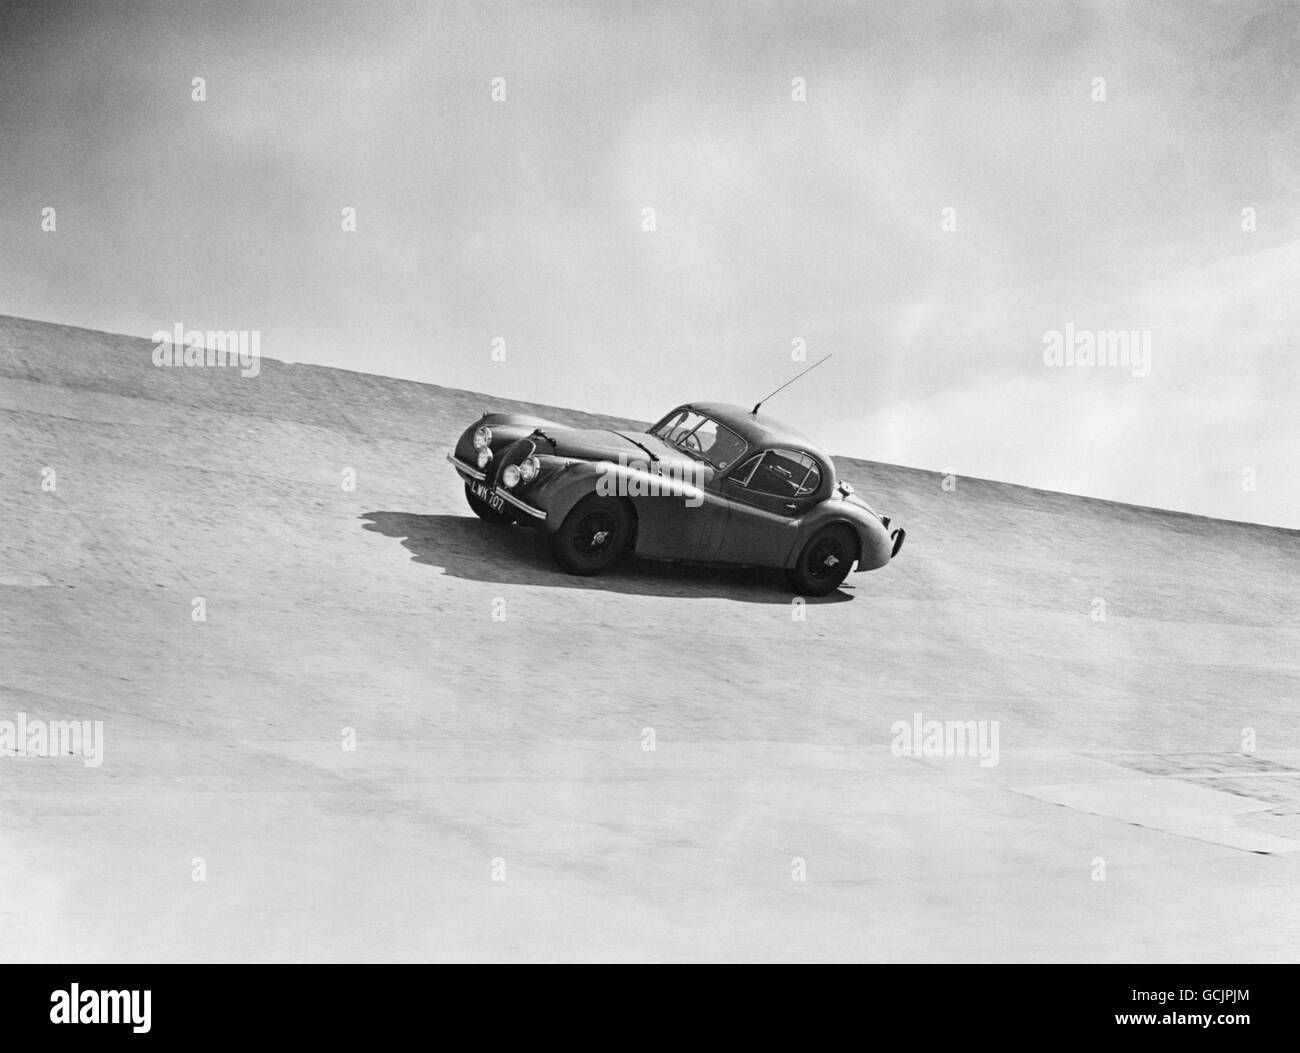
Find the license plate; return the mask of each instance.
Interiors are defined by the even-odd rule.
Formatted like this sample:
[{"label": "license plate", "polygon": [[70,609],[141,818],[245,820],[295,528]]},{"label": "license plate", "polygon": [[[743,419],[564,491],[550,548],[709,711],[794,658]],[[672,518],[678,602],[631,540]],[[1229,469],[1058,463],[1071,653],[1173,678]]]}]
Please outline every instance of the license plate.
[{"label": "license plate", "polygon": [[498,512],[504,511],[504,499],[498,495],[483,482],[473,481],[470,485],[475,495],[489,505],[492,510]]}]

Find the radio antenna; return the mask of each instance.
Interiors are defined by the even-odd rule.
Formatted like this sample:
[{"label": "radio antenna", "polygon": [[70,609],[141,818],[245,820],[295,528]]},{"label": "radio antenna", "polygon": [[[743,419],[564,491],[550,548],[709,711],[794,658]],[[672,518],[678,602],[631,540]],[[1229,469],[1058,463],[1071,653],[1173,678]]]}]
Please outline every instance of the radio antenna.
[{"label": "radio antenna", "polygon": [[818,367],[830,358],[833,354],[828,354],[822,359],[807,368],[756,403],[750,415],[756,415],[761,405],[772,397],[807,373]]}]

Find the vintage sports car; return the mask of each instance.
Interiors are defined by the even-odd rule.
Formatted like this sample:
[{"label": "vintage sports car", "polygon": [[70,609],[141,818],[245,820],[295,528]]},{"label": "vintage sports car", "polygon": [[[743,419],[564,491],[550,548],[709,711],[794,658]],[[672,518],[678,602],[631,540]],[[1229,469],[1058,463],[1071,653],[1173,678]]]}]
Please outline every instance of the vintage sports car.
[{"label": "vintage sports car", "polygon": [[691,403],[675,409],[644,433],[629,430],[577,429],[521,414],[486,414],[464,431],[448,458],[464,481],[469,506],[489,523],[518,523],[546,531],[557,563],[571,574],[590,575],[606,569],[628,549],[645,558],[782,568],[796,593],[818,596],[835,591],[856,563],[857,572],[884,567],[900,550],[906,533],[857,497],[848,483],[837,480],[832,459],[805,437],[765,416],[725,403]]}]

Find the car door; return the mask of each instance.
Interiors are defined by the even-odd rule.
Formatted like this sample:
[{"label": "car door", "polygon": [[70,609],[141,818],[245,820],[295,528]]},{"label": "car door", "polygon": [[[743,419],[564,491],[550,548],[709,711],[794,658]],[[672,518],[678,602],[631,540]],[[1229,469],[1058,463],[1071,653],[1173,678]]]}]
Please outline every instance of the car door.
[{"label": "car door", "polygon": [[690,499],[669,495],[667,488],[661,495],[634,498],[638,521],[636,551],[639,555],[663,559],[710,561],[722,559],[719,552],[726,533],[729,505],[720,492],[718,475],[712,467],[702,462],[695,462],[689,474],[673,469],[672,477],[693,487],[698,496]]},{"label": "car door", "polygon": [[783,566],[795,542],[800,516],[815,504],[822,482],[822,469],[816,459],[804,452],[787,448],[771,448],[752,455],[726,476],[721,484],[721,494],[729,509],[725,535],[718,558],[729,561],[771,566]]}]

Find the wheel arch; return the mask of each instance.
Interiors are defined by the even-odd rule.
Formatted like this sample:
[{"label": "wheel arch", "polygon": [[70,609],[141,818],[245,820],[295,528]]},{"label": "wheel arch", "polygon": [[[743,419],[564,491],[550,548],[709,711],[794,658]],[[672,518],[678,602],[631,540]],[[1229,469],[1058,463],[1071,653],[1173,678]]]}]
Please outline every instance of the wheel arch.
[{"label": "wheel arch", "polygon": [[[547,534],[555,534],[577,503],[587,496],[597,494],[597,482],[600,476],[600,466],[591,462],[579,462],[571,465],[540,486],[534,493],[534,501],[547,512],[545,527]],[[631,519],[631,543],[635,544],[640,519],[635,500],[625,496],[614,497],[628,508]]]},{"label": "wheel arch", "polygon": [[818,516],[809,517],[801,527],[786,561],[786,569],[793,569],[807,544],[821,530],[833,525],[842,525],[851,532],[856,542],[854,557],[857,571],[875,569],[888,563],[890,558],[890,543],[882,525],[877,525],[873,530],[873,524],[855,516],[846,515],[837,509]]}]

